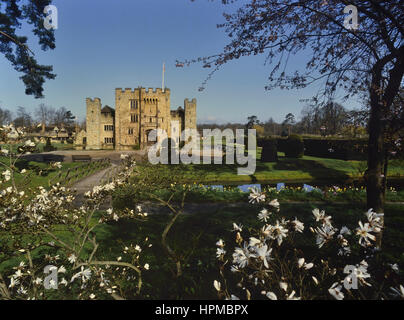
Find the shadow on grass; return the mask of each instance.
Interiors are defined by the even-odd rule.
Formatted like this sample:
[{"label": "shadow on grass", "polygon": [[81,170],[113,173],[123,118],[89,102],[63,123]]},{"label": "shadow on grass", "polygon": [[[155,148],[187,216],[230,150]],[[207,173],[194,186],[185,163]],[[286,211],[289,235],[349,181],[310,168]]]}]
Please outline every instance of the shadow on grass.
[{"label": "shadow on grass", "polygon": [[[281,170],[292,171],[301,171],[309,173],[315,180],[326,180],[330,179],[337,180],[343,182],[347,181],[350,177],[344,172],[333,168],[327,167],[320,163],[313,160],[280,157],[278,162],[275,165],[273,169],[283,171]],[[260,165],[256,167],[259,169]]]}]

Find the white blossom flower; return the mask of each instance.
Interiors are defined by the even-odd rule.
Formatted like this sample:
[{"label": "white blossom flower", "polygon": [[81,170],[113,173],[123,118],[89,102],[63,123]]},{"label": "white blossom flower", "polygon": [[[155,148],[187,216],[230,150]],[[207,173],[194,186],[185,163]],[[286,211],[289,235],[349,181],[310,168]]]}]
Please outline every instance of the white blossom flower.
[{"label": "white blossom flower", "polygon": [[288,285],[286,282],[280,282],[279,284],[281,289],[285,291],[287,291]]},{"label": "white blossom flower", "polygon": [[224,247],[225,245],[223,240],[221,239],[220,239],[216,242],[216,246],[220,247]]},{"label": "white blossom flower", "polygon": [[394,288],[392,287],[391,289],[393,293],[394,296],[399,297],[402,299],[404,299],[404,289],[403,285],[400,285],[399,288]]},{"label": "white blossom flower", "polygon": [[254,247],[260,244],[261,244],[261,240],[258,239],[254,237],[250,237],[249,241],[249,245],[250,247]]},{"label": "white blossom flower", "polygon": [[257,203],[265,201],[265,194],[258,191],[258,189],[254,188],[252,188],[249,197],[249,202],[252,203]]},{"label": "white blossom flower", "polygon": [[9,181],[11,178],[11,174],[10,170],[5,170],[7,171],[2,172],[3,177],[4,175],[5,181]]},{"label": "white blossom flower", "polygon": [[258,215],[258,219],[261,221],[267,222],[267,220],[269,217],[270,213],[267,209],[263,209],[263,211],[262,209]]},{"label": "white blossom flower", "polygon": [[397,264],[397,263],[393,264],[389,264],[389,265],[391,268],[395,273],[399,273],[399,268]]},{"label": "white blossom flower", "polygon": [[351,235],[352,233],[350,229],[345,226],[343,226],[340,231],[340,235]]},{"label": "white blossom flower", "polygon": [[222,248],[217,248],[216,254],[217,258],[219,258],[225,255],[226,253],[226,251]]},{"label": "white blossom flower", "polygon": [[147,262],[144,266],[145,271],[146,270],[149,270],[150,267],[148,263]]},{"label": "white blossom flower", "polygon": [[242,224],[238,225],[235,223],[233,223],[233,231],[237,231],[242,232],[242,225],[240,225]]},{"label": "white blossom flower", "polygon": [[244,248],[242,248],[236,247],[233,254],[233,263],[238,264],[238,265],[240,268],[244,268],[248,265],[249,259],[249,258],[254,257],[254,255],[250,253],[246,245],[244,245]]},{"label": "white blossom flower", "polygon": [[289,300],[301,300],[301,298],[299,297],[295,297],[295,293],[296,293],[294,289],[291,293],[292,294],[286,295],[286,299]]},{"label": "white blossom flower", "polygon": [[74,264],[76,262],[77,258],[74,254],[70,254],[68,258],[68,261],[72,264]]},{"label": "white blossom flower", "polygon": [[268,262],[271,260],[270,255],[272,251],[272,248],[268,249],[268,245],[264,245],[260,247],[255,249],[256,255],[256,257],[263,261],[265,267],[267,268],[269,267]]},{"label": "white blossom flower", "polygon": [[297,218],[294,219],[296,220],[291,221],[291,222],[293,225],[296,232],[298,232],[302,233],[304,230],[304,225],[301,221],[297,220]]},{"label": "white blossom flower", "polygon": [[275,199],[271,201],[270,200],[269,205],[277,209],[279,209],[280,205],[280,204],[277,199]]},{"label": "white blossom flower", "polygon": [[324,225],[320,228],[318,227],[314,230],[317,235],[316,242],[316,243],[319,247],[320,248],[328,241],[332,239],[334,234],[335,234],[335,230],[332,226],[327,224],[322,224]]},{"label": "white blossom flower", "polygon": [[214,279],[214,283],[213,283],[215,288],[219,293],[221,289],[221,283],[219,281],[215,280]]},{"label": "white blossom flower", "polygon": [[329,293],[337,300],[342,300],[344,299],[344,295],[342,291],[342,286],[337,283],[339,282],[336,282],[328,289]]},{"label": "white blossom flower", "polygon": [[62,265],[60,268],[59,266],[58,273],[65,273],[66,272],[66,268]]},{"label": "white blossom flower", "polygon": [[361,220],[360,222],[359,220],[359,228],[356,229],[356,234],[360,236],[359,241],[359,243],[360,245],[365,247],[370,245],[372,243],[368,240],[376,241],[376,237],[369,232],[372,232],[373,230],[369,223],[362,224]]},{"label": "white blossom flower", "polygon": [[276,297],[275,293],[271,292],[267,292],[266,295],[268,299],[273,300],[277,300],[277,295]]}]

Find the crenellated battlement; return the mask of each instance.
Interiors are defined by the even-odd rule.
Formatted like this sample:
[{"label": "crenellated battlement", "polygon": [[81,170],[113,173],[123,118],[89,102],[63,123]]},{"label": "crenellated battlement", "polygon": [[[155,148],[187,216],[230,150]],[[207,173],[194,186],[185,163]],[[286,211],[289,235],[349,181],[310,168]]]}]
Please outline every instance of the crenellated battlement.
[{"label": "crenellated battlement", "polygon": [[101,99],[97,97],[96,97],[93,99],[88,97],[87,99],[86,97],[86,102],[89,103],[97,103],[101,104]]},{"label": "crenellated battlement", "polygon": [[140,91],[143,94],[141,95],[159,94],[163,94],[170,93],[170,89],[165,87],[164,92],[162,88],[154,88],[150,87],[148,88],[138,87],[138,88],[131,89],[133,88],[126,88],[124,89],[120,88],[116,88],[115,90],[116,94],[132,94]]}]

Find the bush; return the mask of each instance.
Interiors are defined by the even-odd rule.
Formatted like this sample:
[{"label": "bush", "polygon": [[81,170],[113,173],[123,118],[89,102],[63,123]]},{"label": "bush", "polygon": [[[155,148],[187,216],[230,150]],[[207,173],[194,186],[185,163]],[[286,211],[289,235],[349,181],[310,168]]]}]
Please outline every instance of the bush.
[{"label": "bush", "polygon": [[47,152],[56,151],[57,149],[56,147],[52,146],[50,139],[48,138],[46,142],[46,144],[43,148],[43,152]]},{"label": "bush", "polygon": [[304,143],[302,138],[298,135],[290,135],[286,141],[285,150],[285,155],[286,157],[295,158],[299,158],[303,157],[304,153]]},{"label": "bush", "polygon": [[276,162],[278,161],[277,150],[277,140],[273,138],[267,138],[262,141],[262,145],[261,162]]},{"label": "bush", "polygon": [[132,149],[135,150],[140,150],[140,146],[141,145],[137,144],[133,146]]},{"label": "bush", "polygon": [[367,160],[367,141],[362,139],[346,139],[342,140],[328,139],[304,139],[305,153],[306,155],[320,157],[337,159],[344,160]]}]

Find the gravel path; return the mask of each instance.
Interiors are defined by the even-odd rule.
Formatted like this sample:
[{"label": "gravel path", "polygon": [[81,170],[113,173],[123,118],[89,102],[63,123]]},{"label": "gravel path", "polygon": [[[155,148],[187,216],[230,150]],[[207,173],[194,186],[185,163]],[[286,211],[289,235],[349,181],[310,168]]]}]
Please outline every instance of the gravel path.
[{"label": "gravel path", "polygon": [[[84,198],[84,194],[88,191],[92,190],[94,186],[101,184],[101,182],[105,176],[106,176],[109,171],[113,170],[114,167],[117,167],[117,164],[111,162],[111,166],[107,168],[97,172],[75,183],[72,187],[72,189],[76,190],[76,197],[74,202],[75,206],[80,207],[83,202]],[[110,199],[106,202],[105,206],[109,207],[110,203]]]}]

